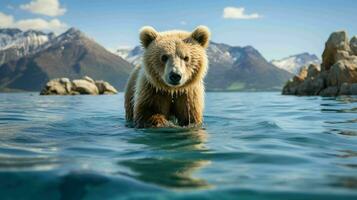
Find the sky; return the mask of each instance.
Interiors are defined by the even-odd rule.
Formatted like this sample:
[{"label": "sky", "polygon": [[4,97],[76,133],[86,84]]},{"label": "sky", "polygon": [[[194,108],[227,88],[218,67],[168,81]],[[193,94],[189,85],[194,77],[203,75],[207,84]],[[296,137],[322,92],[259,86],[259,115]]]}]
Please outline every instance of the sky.
[{"label": "sky", "polygon": [[267,60],[277,59],[304,52],[313,53],[321,57],[325,42],[331,32],[339,30],[346,30],[351,37],[357,34],[357,0],[300,0],[296,1],[286,0],[183,0],[68,0],[0,0],[0,27],[16,27],[23,30],[36,29],[55,32],[59,34],[69,28],[74,27],[79,29],[105,47],[111,50],[126,47],[133,47],[139,44],[138,33],[142,26],[149,25],[160,31],[175,29],[192,31],[197,25],[205,25],[209,27],[212,33],[212,41],[237,46],[251,45],[260,51]]}]

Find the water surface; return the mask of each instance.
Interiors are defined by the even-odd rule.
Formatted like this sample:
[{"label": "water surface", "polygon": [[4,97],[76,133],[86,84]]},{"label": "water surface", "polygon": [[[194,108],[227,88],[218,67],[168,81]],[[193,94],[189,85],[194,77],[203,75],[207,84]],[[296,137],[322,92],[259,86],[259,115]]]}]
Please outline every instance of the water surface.
[{"label": "water surface", "polygon": [[132,129],[125,126],[123,106],[123,93],[112,96],[40,96],[36,93],[23,93],[19,94],[0,94],[0,189],[1,199],[155,199],[316,199],[357,199],[357,97],[347,97],[331,98],[282,96],[277,93],[207,93],[206,98],[205,124],[203,128],[177,129]]}]

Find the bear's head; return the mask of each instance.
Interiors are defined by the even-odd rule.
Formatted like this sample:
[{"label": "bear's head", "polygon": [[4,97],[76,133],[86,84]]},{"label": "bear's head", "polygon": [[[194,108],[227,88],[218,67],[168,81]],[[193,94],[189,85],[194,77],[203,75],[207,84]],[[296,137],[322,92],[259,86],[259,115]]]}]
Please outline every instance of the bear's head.
[{"label": "bear's head", "polygon": [[150,83],[157,88],[167,90],[176,90],[185,88],[198,82],[202,82],[207,70],[208,64],[206,52],[209,43],[210,35],[209,29],[204,26],[199,26],[193,32],[177,31],[157,32],[153,27],[143,27],[140,32],[140,38],[142,45],[144,48],[143,65],[145,70],[145,74]]}]

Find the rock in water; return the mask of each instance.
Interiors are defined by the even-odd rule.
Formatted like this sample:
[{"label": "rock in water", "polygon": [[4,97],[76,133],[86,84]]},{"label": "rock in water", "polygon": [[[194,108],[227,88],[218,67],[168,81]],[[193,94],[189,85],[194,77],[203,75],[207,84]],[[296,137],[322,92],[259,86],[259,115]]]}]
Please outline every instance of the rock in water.
[{"label": "rock in water", "polygon": [[67,89],[66,82],[61,81],[62,77],[61,79],[54,79],[48,82],[43,89],[40,94],[43,95],[67,95],[70,90],[68,91]]},{"label": "rock in water", "polygon": [[70,93],[72,86],[72,85],[71,81],[67,78],[60,78],[59,81],[62,85],[64,85],[65,88],[67,93]]},{"label": "rock in water", "polygon": [[353,84],[351,83],[357,82],[357,61],[345,60],[339,60],[338,62],[333,65],[332,66],[328,74],[327,79],[327,85],[330,86],[340,86],[344,83]]},{"label": "rock in water", "polygon": [[353,83],[355,84],[351,84],[351,86],[350,90],[351,94],[357,94],[357,83]]},{"label": "rock in water", "polygon": [[310,64],[308,68],[307,74],[307,78],[308,77],[312,78],[317,77],[320,72],[320,69],[318,65],[316,64]]},{"label": "rock in water", "polygon": [[101,80],[99,81],[95,81],[91,78],[87,76],[86,76],[81,79],[79,79],[71,81],[67,78],[59,78],[50,80],[45,86],[42,90],[40,94],[43,95],[72,95],[85,94],[89,95],[108,94],[115,94],[118,92],[117,91],[112,85],[107,82]]},{"label": "rock in water", "polygon": [[354,36],[353,36],[350,42],[350,47],[352,53],[353,51],[353,54],[357,56],[357,35],[356,35]]},{"label": "rock in water", "polygon": [[85,79],[83,81],[83,79],[81,80],[73,80],[72,83],[72,90],[80,93],[81,94],[97,95],[99,94],[98,89],[95,84]]},{"label": "rock in water", "polygon": [[88,76],[84,76],[82,79],[94,84],[95,84],[95,81],[91,78]]},{"label": "rock in water", "polygon": [[337,51],[346,51],[348,52],[350,50],[347,33],[344,31],[339,31],[331,34],[325,44],[325,49],[322,55],[322,69],[325,70],[329,70],[331,66],[335,63],[336,63],[336,57]]},{"label": "rock in water", "polygon": [[306,78],[308,74],[308,68],[306,67],[302,67],[298,75],[297,76],[298,79],[302,81],[302,80],[306,79]]},{"label": "rock in water", "polygon": [[351,95],[351,85],[347,83],[343,83],[340,88],[339,95]]},{"label": "rock in water", "polygon": [[331,34],[325,45],[325,49],[322,56],[323,61],[320,67],[314,64],[309,66],[308,68],[304,67],[293,79],[288,81],[284,87],[282,93],[288,95],[318,95],[325,96],[348,95],[357,95],[357,58],[356,54],[357,46],[357,38],[355,35],[349,43],[347,34],[343,31],[339,31]]},{"label": "rock in water", "polygon": [[99,81],[95,81],[95,83],[98,89],[100,95],[101,94],[114,94],[118,93],[116,89],[111,85],[107,82],[101,80]]}]

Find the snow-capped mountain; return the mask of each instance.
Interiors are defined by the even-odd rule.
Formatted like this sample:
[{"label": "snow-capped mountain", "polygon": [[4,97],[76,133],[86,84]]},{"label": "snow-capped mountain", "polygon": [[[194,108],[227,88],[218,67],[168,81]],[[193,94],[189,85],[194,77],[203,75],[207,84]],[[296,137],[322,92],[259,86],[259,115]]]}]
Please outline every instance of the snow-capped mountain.
[{"label": "snow-capped mountain", "polygon": [[9,28],[4,29],[0,29],[0,65],[7,62],[18,59],[24,56],[32,55],[39,51],[39,47],[56,37],[53,33],[44,33],[40,31],[28,30],[30,31],[22,31],[19,29]]},{"label": "snow-capped mountain", "polygon": [[[238,59],[239,55],[231,55],[229,51],[228,50],[230,46],[223,44],[222,44],[211,42],[209,47],[207,50],[208,57],[211,58],[210,63],[214,62],[215,63],[225,64],[228,65],[232,65],[234,61]],[[119,49],[114,52],[112,52],[123,58],[129,62],[136,66],[141,64],[142,59],[143,49],[141,46],[137,46],[133,48],[132,49],[126,48]]]},{"label": "snow-capped mountain", "polygon": [[[27,55],[0,65],[0,91],[13,91],[21,90],[36,91],[40,90],[47,81],[54,78],[65,77],[72,79],[80,78],[87,75],[97,80],[105,80],[109,82],[118,89],[123,89],[127,79],[133,67],[130,63],[116,55],[108,51],[99,44],[79,30],[71,27],[69,30],[54,38],[49,40],[44,39],[37,43],[30,44],[39,44],[45,42],[41,45],[31,45],[36,47],[33,51]],[[15,47],[27,45],[19,43]]]},{"label": "snow-capped mountain", "polygon": [[[67,77],[72,79],[81,77],[87,75],[97,79],[102,79],[108,81],[113,85],[119,89],[123,88],[132,69],[133,65],[141,65],[143,50],[140,45],[130,50],[126,49],[119,50],[114,54],[109,52],[103,47],[77,29],[72,28],[56,37],[52,34],[47,34],[36,31],[30,31],[24,32],[17,29],[2,29],[0,43],[0,58],[3,58],[3,63],[0,63],[0,90],[39,90],[49,79],[61,77]],[[209,60],[209,70],[205,81],[208,90],[215,91],[229,90],[227,91],[248,90],[254,91],[259,90],[280,90],[282,86],[292,75],[288,72],[273,65],[266,60],[256,49],[251,46],[240,47],[211,42],[207,51]]]},{"label": "snow-capped mountain", "polygon": [[125,48],[116,50],[114,53],[119,56],[126,60],[135,66],[140,65],[142,58],[143,50],[141,46],[137,46],[132,49]]},{"label": "snow-capped mountain", "polygon": [[319,64],[322,62],[321,61],[316,55],[307,53],[302,53],[300,54],[294,55],[278,60],[272,60],[271,63],[276,66],[280,68],[288,71],[294,74],[296,74],[300,71],[301,67],[306,66],[310,64]]},{"label": "snow-capped mountain", "polygon": [[[118,49],[114,51],[112,51],[113,53],[125,59],[129,56],[128,55],[132,49],[133,48],[125,48],[121,49]],[[109,50],[111,50],[110,48]]]},{"label": "snow-capped mountain", "polygon": [[[241,47],[237,47],[224,44],[211,42],[207,50],[209,61],[209,71],[206,80],[207,90],[271,90],[279,88],[293,75],[288,72],[278,68],[265,60],[259,52],[251,46]],[[135,65],[140,65],[142,58],[143,50],[141,46],[138,46],[131,50],[125,49],[118,49],[115,53]]]}]

